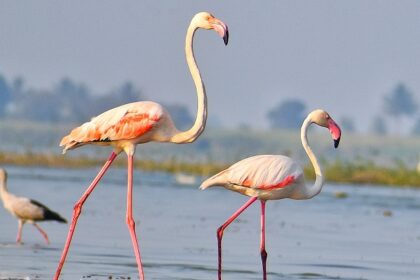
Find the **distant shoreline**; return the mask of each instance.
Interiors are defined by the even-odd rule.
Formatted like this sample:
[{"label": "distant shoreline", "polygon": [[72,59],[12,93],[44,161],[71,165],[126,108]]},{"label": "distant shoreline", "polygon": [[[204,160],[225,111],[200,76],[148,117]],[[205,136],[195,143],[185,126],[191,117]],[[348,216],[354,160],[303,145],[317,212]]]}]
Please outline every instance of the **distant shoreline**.
[{"label": "distant shoreline", "polygon": [[[415,170],[408,169],[404,166],[392,167],[384,167],[378,166],[371,162],[352,162],[336,160],[330,163],[323,163],[323,169],[326,179],[330,182],[341,183],[382,185],[398,187],[415,187],[420,188],[420,174]],[[0,164],[14,165],[19,166],[37,166],[61,168],[81,168],[99,166],[103,164],[105,159],[85,156],[67,156],[49,153],[43,153],[41,154],[29,152],[25,153],[0,152]],[[185,173],[200,176],[210,176],[220,171],[229,165],[207,162],[209,163],[201,163],[181,161],[174,159],[160,161],[150,160],[135,160],[135,168],[147,171],[159,171],[171,173]],[[311,166],[305,166],[305,176],[310,180],[315,177]],[[121,157],[116,160],[114,166],[126,166],[125,158]]]}]

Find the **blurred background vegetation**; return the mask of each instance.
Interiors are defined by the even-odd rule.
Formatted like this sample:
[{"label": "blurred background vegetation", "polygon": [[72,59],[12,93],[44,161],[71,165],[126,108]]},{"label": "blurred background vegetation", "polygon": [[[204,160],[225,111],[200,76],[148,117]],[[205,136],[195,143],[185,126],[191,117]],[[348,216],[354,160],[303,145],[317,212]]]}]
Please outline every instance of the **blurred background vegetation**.
[{"label": "blurred background vegetation", "polygon": [[[126,103],[148,99],[137,86],[128,81],[104,93],[92,93],[87,85],[65,77],[50,89],[34,89],[24,83],[24,78],[20,77],[9,80],[0,75],[0,140],[2,144],[0,148],[0,159],[3,163],[24,165],[69,166],[77,167],[100,164],[101,160],[108,155],[109,150],[94,147],[76,150],[65,157],[60,155],[59,141],[73,127],[106,110]],[[332,141],[324,130],[317,128],[311,129],[309,137],[316,153],[320,155],[326,170],[328,179],[338,182],[373,183],[392,185],[420,186],[420,113],[416,96],[405,84],[399,83],[382,97],[382,113],[365,122],[370,122],[369,131],[359,131],[351,116],[333,116],[342,127],[343,135],[339,150],[333,150]],[[302,122],[309,110],[302,99],[285,99],[274,105],[266,114],[270,129],[252,127],[245,125],[235,128],[224,128],[219,123],[210,121],[208,127],[202,136],[193,145],[164,145],[157,143],[138,146],[140,162],[136,165],[144,169],[192,173],[202,175],[212,174],[230,163],[255,154],[284,154],[301,161],[302,165],[307,165],[308,161],[301,146],[299,130]],[[187,106],[180,104],[163,104],[169,111],[178,127],[185,129],[192,125],[195,112],[190,112]],[[400,129],[400,122],[405,122],[411,129],[405,132]],[[307,168],[307,174],[311,179],[311,168]],[[118,164],[126,164],[123,160]]]}]

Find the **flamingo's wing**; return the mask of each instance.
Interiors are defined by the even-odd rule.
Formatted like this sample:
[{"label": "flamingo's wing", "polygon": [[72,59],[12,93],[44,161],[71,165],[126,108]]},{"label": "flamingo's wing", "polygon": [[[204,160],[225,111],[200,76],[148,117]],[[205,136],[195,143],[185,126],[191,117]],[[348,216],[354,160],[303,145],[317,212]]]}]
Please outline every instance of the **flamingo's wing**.
[{"label": "flamingo's wing", "polygon": [[135,102],[120,106],[105,112],[71,131],[69,135],[65,136],[60,142],[60,146],[64,146],[64,151],[75,147],[82,143],[95,142],[106,142],[120,140],[127,140],[139,137],[152,129],[159,121],[161,119],[164,112],[163,108],[159,104],[152,102]]},{"label": "flamingo's wing", "polygon": [[204,181],[200,187],[202,189],[213,186],[219,185],[223,186],[229,184],[237,185],[262,190],[271,190],[285,187],[296,181],[302,174],[302,170],[298,164],[288,157],[277,155],[259,155],[242,160],[236,163],[225,170]]}]

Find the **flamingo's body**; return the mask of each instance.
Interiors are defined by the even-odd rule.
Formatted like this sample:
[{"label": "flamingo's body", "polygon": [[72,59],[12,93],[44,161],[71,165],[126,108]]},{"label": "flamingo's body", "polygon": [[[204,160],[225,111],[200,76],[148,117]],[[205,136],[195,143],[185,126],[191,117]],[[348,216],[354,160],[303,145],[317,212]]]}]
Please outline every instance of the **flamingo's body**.
[{"label": "flamingo's body", "polygon": [[133,159],[136,145],[152,141],[178,143],[178,144],[194,142],[204,130],[207,116],[207,105],[205,89],[201,76],[194,57],[192,45],[195,32],[198,28],[215,30],[223,39],[226,45],[228,41],[228,29],[224,23],[207,12],[201,12],[194,16],[187,31],[185,46],[186,59],[197,91],[198,105],[197,115],[194,125],[188,131],[181,131],[177,130],[170,116],[162,106],[156,103],[148,101],[130,103],[107,111],[71,131],[71,133],[63,138],[60,145],[64,147],[63,152],[88,144],[112,146],[114,150],[106,163],[86,191],[75,205],[72,220],[66,242],[54,279],[58,280],[68,252],[74,231],[84,203],[97,184],[118,154],[123,151],[128,155],[128,180],[126,221],[130,234],[135,255],[140,279],[144,280],[144,275],[132,212],[132,197]]},{"label": "flamingo's body", "polygon": [[66,223],[66,220],[57,213],[49,209],[48,207],[37,201],[24,197],[17,196],[9,192],[7,188],[7,173],[4,169],[0,168],[0,197],[3,202],[4,208],[8,211],[15,217],[18,219],[18,231],[16,239],[16,243],[21,243],[22,237],[22,231],[23,225],[27,222],[33,224],[40,232],[44,238],[47,244],[49,244],[48,234],[37,224],[37,222],[46,221],[57,221],[61,223]]},{"label": "flamingo's body", "polygon": [[231,216],[217,231],[218,245],[218,274],[219,280],[221,279],[222,238],[224,229],[248,207],[258,199],[261,201],[261,243],[260,247],[263,269],[263,279],[266,280],[266,264],[267,254],[265,248],[265,202],[268,200],[274,200],[286,198],[297,199],[310,199],[316,195],[321,191],[324,181],[321,169],[314,154],[308,144],[306,136],[308,127],[313,123],[320,125],[329,129],[334,140],[335,147],[337,147],[341,136],[341,131],[339,127],[325,111],[321,110],[315,110],[309,114],[302,125],[301,134],[301,138],[303,146],[309,157],[314,167],[316,176],[316,180],[313,186],[306,185],[305,182],[302,169],[294,160],[288,157],[280,155],[260,155],[247,158],[236,163],[203,182],[200,188],[205,189],[214,186],[221,186],[225,188],[251,197],[248,201]]},{"label": "flamingo's body", "polygon": [[72,130],[70,134],[64,137],[59,145],[64,147],[64,152],[87,144],[109,145],[123,149],[125,146],[153,141],[165,142],[169,142],[171,137],[178,132],[170,116],[167,112],[160,104],[149,101],[143,101],[126,104],[109,110],[95,117],[90,121]]},{"label": "flamingo's body", "polygon": [[234,164],[227,169],[217,174],[203,182],[200,188],[205,189],[211,186],[220,185],[230,190],[252,197],[257,197],[264,200],[273,200],[287,197],[292,198],[299,199],[301,195],[299,186],[304,185],[304,180],[302,168],[290,158],[282,155],[257,155],[240,161]]}]

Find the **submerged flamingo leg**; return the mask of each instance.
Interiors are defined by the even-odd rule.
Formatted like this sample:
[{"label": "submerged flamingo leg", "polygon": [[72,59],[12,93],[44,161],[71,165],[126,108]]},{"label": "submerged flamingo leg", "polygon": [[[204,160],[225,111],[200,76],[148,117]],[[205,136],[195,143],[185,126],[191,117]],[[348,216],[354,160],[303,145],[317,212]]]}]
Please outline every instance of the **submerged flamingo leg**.
[{"label": "submerged flamingo leg", "polygon": [[263,200],[261,200],[261,237],[260,250],[262,263],[263,271],[263,280],[265,280],[267,279],[266,272],[266,267],[267,253],[265,249],[265,201]]},{"label": "submerged flamingo leg", "polygon": [[218,279],[221,280],[222,262],[222,240],[224,229],[226,229],[228,225],[232,223],[242,212],[254,202],[257,200],[257,197],[252,197],[230,217],[228,219],[223,225],[219,227],[217,231],[218,247]]},{"label": "submerged flamingo leg", "polygon": [[139,274],[140,280],[144,280],[144,275],[139,246],[135,230],[135,222],[133,218],[132,209],[132,198],[133,176],[133,155],[128,155],[128,179],[127,200],[127,204],[126,221],[130,234],[138,268],[138,272]]},{"label": "submerged flamingo leg", "polygon": [[38,225],[39,224],[34,223],[33,224],[39,231],[43,236],[48,246],[49,243],[50,244],[47,233]]},{"label": "submerged flamingo leg", "polygon": [[65,245],[53,280],[58,280],[63,266],[70,246],[77,222],[81,212],[83,204],[92,192],[98,183],[110,166],[116,157],[118,153],[112,152],[109,158],[100,171],[88,188],[85,192],[77,202],[74,207],[72,221],[68,233]]},{"label": "submerged flamingo leg", "polygon": [[23,222],[22,220],[18,220],[18,231],[16,239],[16,243],[20,244],[21,242],[22,232]]}]

